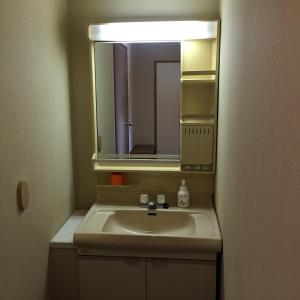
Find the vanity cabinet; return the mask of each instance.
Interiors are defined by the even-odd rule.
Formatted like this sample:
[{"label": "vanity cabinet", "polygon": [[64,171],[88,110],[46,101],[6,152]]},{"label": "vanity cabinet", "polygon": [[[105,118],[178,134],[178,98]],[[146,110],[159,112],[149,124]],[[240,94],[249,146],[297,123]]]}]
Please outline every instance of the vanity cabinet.
[{"label": "vanity cabinet", "polygon": [[147,300],[175,300],[173,299],[182,300],[214,300],[216,287],[215,281],[216,275],[216,266],[214,261],[181,260],[169,259],[147,259]]},{"label": "vanity cabinet", "polygon": [[106,257],[94,256],[79,256],[79,263],[80,293],[80,300],[94,300],[98,299],[113,300],[182,300],[214,300],[216,287],[216,261],[210,261],[149,258]]},{"label": "vanity cabinet", "polygon": [[79,257],[79,271],[80,293],[80,300],[97,300],[101,299],[106,300],[140,300],[145,299],[146,284],[145,275],[145,258],[105,257]]}]

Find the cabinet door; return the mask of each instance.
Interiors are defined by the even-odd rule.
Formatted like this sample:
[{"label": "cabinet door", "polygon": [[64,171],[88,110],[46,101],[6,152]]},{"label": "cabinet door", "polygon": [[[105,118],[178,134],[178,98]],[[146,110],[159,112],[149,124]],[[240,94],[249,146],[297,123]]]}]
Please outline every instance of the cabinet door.
[{"label": "cabinet door", "polygon": [[142,300],[146,299],[146,284],[145,263],[145,259],[141,258],[128,258],[106,257],[81,257],[79,261],[80,299],[85,300]]},{"label": "cabinet door", "polygon": [[209,165],[213,163],[213,155],[214,133],[214,126],[194,125],[185,125],[181,127],[181,163],[184,165]]},{"label": "cabinet door", "polygon": [[147,259],[147,300],[207,300],[215,300],[216,278],[216,265],[214,261],[204,261],[182,260],[156,259]]}]

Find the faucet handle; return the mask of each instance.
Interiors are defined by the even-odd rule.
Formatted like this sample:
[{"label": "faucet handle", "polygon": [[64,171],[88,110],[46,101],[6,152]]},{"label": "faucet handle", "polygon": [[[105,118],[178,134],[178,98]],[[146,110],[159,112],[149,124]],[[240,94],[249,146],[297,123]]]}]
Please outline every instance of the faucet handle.
[{"label": "faucet handle", "polygon": [[165,195],[163,194],[158,194],[157,197],[157,203],[161,205],[165,204]]},{"label": "faucet handle", "polygon": [[140,204],[144,205],[148,204],[149,200],[149,198],[148,194],[140,194]]}]

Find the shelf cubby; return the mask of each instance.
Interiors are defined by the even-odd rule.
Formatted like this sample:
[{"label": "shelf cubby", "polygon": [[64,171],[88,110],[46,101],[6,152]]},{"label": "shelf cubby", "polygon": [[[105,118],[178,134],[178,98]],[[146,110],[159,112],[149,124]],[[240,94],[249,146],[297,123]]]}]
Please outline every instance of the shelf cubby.
[{"label": "shelf cubby", "polygon": [[214,172],[215,168],[215,155],[217,115],[217,99],[218,77],[217,52],[218,54],[218,37],[210,39],[192,40],[186,40],[181,43],[181,112],[180,116],[181,138],[181,170],[207,171]]},{"label": "shelf cubby", "polygon": [[214,84],[189,84],[187,85],[182,85],[182,98],[181,109],[182,114],[214,114],[215,108],[215,88]]},{"label": "shelf cubby", "polygon": [[101,190],[112,189],[117,189],[121,190],[125,189],[129,189],[137,187],[139,182],[139,174],[135,173],[130,173],[132,174],[126,173],[122,173],[125,178],[125,180],[124,184],[120,185],[112,185],[111,182],[111,177],[112,173],[108,172],[106,173],[98,173],[96,177],[96,189],[97,191]]},{"label": "shelf cubby", "polygon": [[203,39],[201,40],[186,40],[182,42],[181,47],[181,51],[182,55],[181,60],[181,67],[182,73],[189,72],[214,71],[216,70],[216,61],[217,43],[216,39]]}]

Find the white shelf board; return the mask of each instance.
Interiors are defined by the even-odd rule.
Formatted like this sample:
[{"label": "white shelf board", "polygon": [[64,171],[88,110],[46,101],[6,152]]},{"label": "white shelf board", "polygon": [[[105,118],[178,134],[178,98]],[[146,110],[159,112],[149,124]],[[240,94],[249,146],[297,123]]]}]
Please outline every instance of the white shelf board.
[{"label": "white shelf board", "polygon": [[190,75],[214,75],[216,74],[216,70],[193,70],[189,71],[183,71],[182,74],[183,76]]},{"label": "white shelf board", "polygon": [[215,75],[187,75],[181,77],[181,81],[182,85],[191,84],[204,84],[208,83],[210,84],[214,84],[216,81]]},{"label": "white shelf board", "polygon": [[119,185],[103,184],[97,184],[96,187],[96,191],[103,190],[117,189],[119,190],[135,188],[139,185],[137,184],[129,184]]},{"label": "white shelf board", "polygon": [[213,119],[198,119],[192,118],[190,119],[181,119],[180,122],[181,125],[213,125],[215,124],[215,120]]},{"label": "white shelf board", "polygon": [[137,163],[129,161],[127,163],[111,162],[106,162],[94,161],[94,171],[105,172],[163,172],[170,173],[179,172],[180,170],[180,163],[168,163],[154,162],[146,163],[148,162],[143,162]]}]

